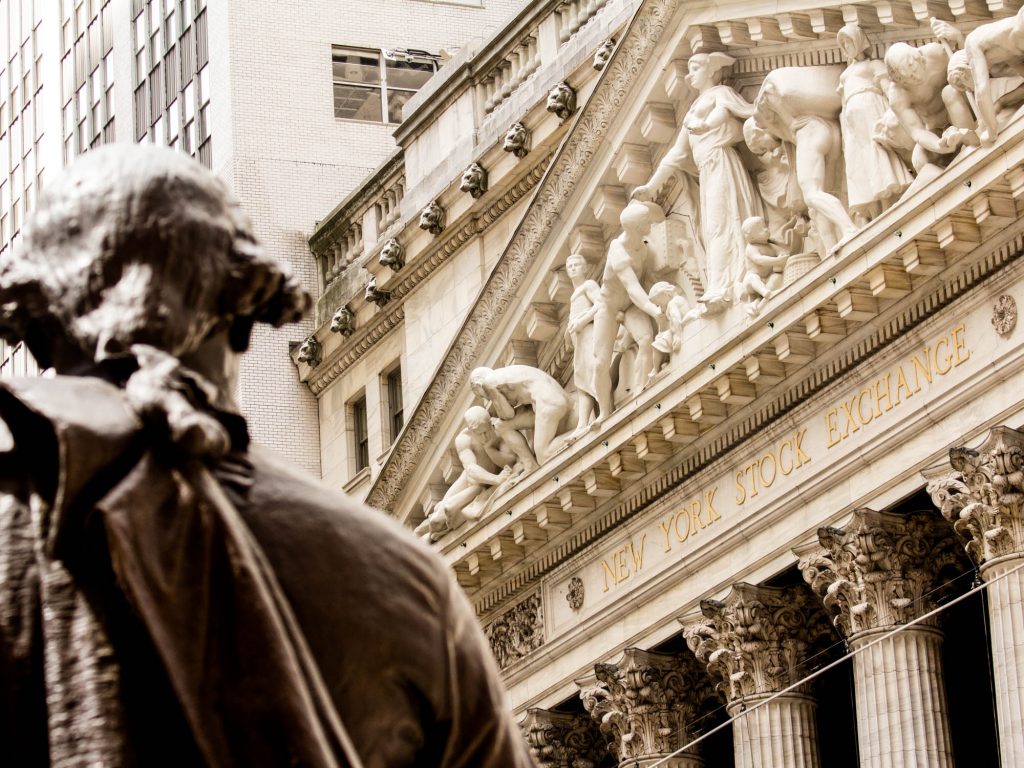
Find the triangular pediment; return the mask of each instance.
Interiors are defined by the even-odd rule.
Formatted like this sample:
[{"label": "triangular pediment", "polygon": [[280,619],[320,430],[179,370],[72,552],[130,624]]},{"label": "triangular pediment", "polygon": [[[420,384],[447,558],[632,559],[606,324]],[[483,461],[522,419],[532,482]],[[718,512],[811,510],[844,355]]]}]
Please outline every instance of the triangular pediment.
[{"label": "triangular pediment", "polygon": [[[568,393],[571,405],[553,412],[563,421],[546,451],[558,454],[514,479],[489,480],[458,501],[464,514],[435,536],[446,553],[463,546],[469,558],[467,583],[481,584],[534,545],[582,529],[585,516],[602,509],[635,509],[657,495],[655,470],[671,458],[692,473],[845,369],[833,348],[859,335],[863,326],[972,251],[995,224],[1017,216],[1013,180],[994,181],[981,209],[977,195],[952,202],[948,218],[923,223],[941,186],[922,178],[923,186],[851,233],[837,216],[830,222],[811,214],[820,238],[790,260],[774,291],[755,307],[736,298],[724,308],[709,301],[708,254],[702,252],[700,175],[689,169],[651,195],[668,213],[648,234],[650,258],[640,279],[646,292],[659,280],[673,283],[685,307],[710,311],[689,319],[680,338],[686,356],[666,347],[667,366],[651,378],[616,375],[612,409],[598,427],[571,435],[578,384],[569,321],[580,289],[565,271],[568,254],[583,255],[587,277],[600,283],[610,242],[620,233],[619,216],[638,187],[646,184],[670,151],[696,93],[684,82],[688,59],[695,53],[722,52],[731,57],[731,91],[749,102],[755,101],[768,72],[794,66],[819,75],[824,94],[845,68],[835,34],[853,20],[866,32],[876,58],[895,40],[921,45],[932,39],[928,17],[937,13],[964,31],[1015,11],[1016,6],[989,4],[988,9],[895,3],[849,6],[794,3],[759,19],[733,19],[725,8],[695,7],[672,0],[645,0],[621,36],[614,54],[573,121],[534,197],[373,486],[367,500],[415,525],[466,478],[467,412],[472,406],[495,406],[470,388],[472,370],[530,367]],[[997,150],[982,147],[942,172],[951,184],[963,184],[963,174],[976,176]],[[897,239],[868,271],[854,273],[853,257]],[[841,167],[831,167],[825,190],[846,202],[849,198]],[[753,185],[760,165],[745,145],[736,149]],[[1020,119],[1000,136],[1002,150],[1017,143]],[[650,428],[639,429],[629,420],[641,411],[650,413]],[[622,372],[628,369],[629,345],[615,351]],[[500,459],[480,462],[490,475],[501,475]],[[507,392],[523,386],[507,376],[494,386]],[[978,212],[973,223],[960,224],[965,203]],[[725,187],[703,193],[724,196],[733,193]],[[521,432],[532,450],[535,432]],[[879,339],[861,344],[865,356]],[[837,225],[833,236],[822,232],[828,223]],[[524,508],[533,508],[528,520],[517,515]]]}]

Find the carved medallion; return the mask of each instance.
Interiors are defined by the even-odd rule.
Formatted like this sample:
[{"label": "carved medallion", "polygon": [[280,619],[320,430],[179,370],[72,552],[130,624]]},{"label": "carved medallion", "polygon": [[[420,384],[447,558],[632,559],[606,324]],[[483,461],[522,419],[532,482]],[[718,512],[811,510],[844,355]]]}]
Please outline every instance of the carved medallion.
[{"label": "carved medallion", "polygon": [[998,297],[993,308],[992,323],[997,333],[1001,335],[1006,335],[1014,330],[1017,320],[1017,307],[1015,299],[1007,293]]},{"label": "carved medallion", "polygon": [[585,590],[583,581],[578,577],[574,576],[569,581],[566,599],[571,609],[575,611],[580,610],[583,606],[585,598]]}]

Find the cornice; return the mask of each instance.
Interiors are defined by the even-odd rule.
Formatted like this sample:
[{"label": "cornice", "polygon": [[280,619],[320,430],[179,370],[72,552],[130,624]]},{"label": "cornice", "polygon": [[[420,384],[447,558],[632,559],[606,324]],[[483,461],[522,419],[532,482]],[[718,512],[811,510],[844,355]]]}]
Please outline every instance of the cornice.
[{"label": "cornice", "polygon": [[564,205],[576,189],[594,155],[605,139],[613,118],[627,99],[663,32],[667,21],[678,7],[679,0],[648,0],[640,8],[628,26],[624,39],[603,72],[591,97],[581,110],[563,145],[541,181],[536,196],[484,287],[480,297],[444,357],[440,368],[417,405],[371,490],[366,502],[381,509],[391,508],[459,394],[461,383],[483,351],[495,327],[513,303],[517,292],[532,263],[539,253]]},{"label": "cornice", "polygon": [[401,278],[386,285],[392,296],[386,311],[375,316],[372,324],[358,330],[357,334],[318,367],[307,382],[312,393],[318,396],[388,333],[402,322],[405,316],[404,299],[424,280],[474,237],[483,233],[497,220],[536,187],[549,163],[550,155],[545,155],[525,174],[513,183],[484,210],[467,218],[453,229],[447,238],[415,262]]}]

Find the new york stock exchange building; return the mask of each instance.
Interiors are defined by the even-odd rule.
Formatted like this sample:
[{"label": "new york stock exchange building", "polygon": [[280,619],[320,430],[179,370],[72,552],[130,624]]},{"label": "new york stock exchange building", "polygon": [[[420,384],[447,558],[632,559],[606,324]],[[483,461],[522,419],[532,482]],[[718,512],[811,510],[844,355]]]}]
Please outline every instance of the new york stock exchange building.
[{"label": "new york stock exchange building", "polygon": [[309,243],[322,277],[317,332],[293,352],[299,376],[319,399],[324,478],[404,521],[443,554],[478,612],[537,760],[541,766],[1024,766],[1024,331],[1016,320],[1024,295],[1024,24],[1017,0],[876,0],[844,5],[809,0],[715,3],[669,0],[537,0],[488,39],[459,51],[406,107],[395,155],[321,222]]}]

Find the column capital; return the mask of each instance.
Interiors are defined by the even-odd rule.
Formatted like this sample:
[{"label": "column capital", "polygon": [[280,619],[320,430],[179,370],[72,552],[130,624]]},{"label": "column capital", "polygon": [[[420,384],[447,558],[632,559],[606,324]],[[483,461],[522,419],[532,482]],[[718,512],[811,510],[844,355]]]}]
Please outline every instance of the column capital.
[{"label": "column capital", "polygon": [[832,633],[827,617],[807,589],[801,586],[768,587],[738,582],[723,601],[705,600],[700,603],[703,620],[686,628],[684,632],[689,647],[717,681],[717,686],[732,702],[752,696],[777,692],[798,681],[805,673],[802,666],[812,646]]},{"label": "column capital", "polygon": [[883,629],[908,622],[933,609],[934,601],[928,595],[938,573],[945,567],[958,564],[962,558],[946,524],[936,516],[925,511],[902,515],[863,508],[855,511],[852,520],[843,528],[819,528],[818,537],[821,548],[801,558],[799,566],[804,578],[834,616],[833,622],[848,639],[864,631]]},{"label": "column capital", "polygon": [[608,753],[608,748],[598,728],[591,718],[583,714],[560,713],[532,707],[521,725],[532,756],[539,768],[574,768],[601,765]]},{"label": "column capital", "polygon": [[979,448],[955,447],[950,450],[950,463],[954,471],[928,483],[927,490],[935,504],[965,542],[966,551],[979,567],[998,558],[1018,553],[1024,555],[1024,432],[1004,426],[992,428]]},{"label": "column capital", "polygon": [[585,709],[600,725],[601,731],[612,739],[611,746],[620,763],[630,760],[642,760],[670,754],[688,743],[694,735],[691,724],[703,713],[705,700],[716,697],[709,681],[697,665],[681,656],[633,649],[626,649],[620,662],[596,664],[594,676],[577,682]]}]

